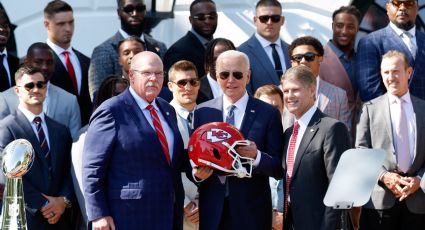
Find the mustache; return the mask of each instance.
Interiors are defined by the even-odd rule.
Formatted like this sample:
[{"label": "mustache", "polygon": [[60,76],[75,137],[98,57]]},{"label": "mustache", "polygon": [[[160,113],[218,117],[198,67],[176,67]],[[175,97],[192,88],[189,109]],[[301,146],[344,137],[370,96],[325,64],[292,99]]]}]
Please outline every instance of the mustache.
[{"label": "mustache", "polygon": [[407,12],[403,10],[404,11],[399,11],[396,16],[408,16],[408,13]]}]

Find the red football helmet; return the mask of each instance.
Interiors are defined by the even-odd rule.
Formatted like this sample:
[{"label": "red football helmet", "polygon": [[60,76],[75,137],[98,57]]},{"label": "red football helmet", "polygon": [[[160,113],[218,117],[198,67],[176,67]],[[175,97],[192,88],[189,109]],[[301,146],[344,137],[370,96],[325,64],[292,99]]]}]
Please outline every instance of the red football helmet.
[{"label": "red football helmet", "polygon": [[192,167],[205,166],[215,169],[216,173],[237,176],[241,178],[246,177],[251,177],[252,169],[253,159],[240,156],[235,149],[237,145],[249,145],[249,141],[244,139],[243,135],[236,128],[229,124],[224,122],[211,122],[203,125],[196,129],[191,136],[188,145],[188,153]]}]

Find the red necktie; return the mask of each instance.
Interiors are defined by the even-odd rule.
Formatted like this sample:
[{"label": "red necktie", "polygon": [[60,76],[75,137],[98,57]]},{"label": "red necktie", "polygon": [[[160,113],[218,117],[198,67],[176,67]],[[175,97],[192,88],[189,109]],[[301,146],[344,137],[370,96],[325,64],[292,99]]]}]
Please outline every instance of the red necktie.
[{"label": "red necktie", "polygon": [[295,121],[292,134],[290,144],[289,142],[289,147],[287,157],[287,172],[286,176],[285,193],[284,202],[285,218],[288,210],[288,201],[290,186],[291,180],[294,164],[294,158],[296,144],[299,127],[300,127],[297,121]]},{"label": "red necktie", "polygon": [[69,56],[69,52],[68,51],[64,51],[63,53],[65,57],[65,61],[66,65],[69,75],[70,75],[74,90],[76,96],[77,94],[78,96],[78,90],[77,81],[73,65],[72,64]]},{"label": "red necktie", "polygon": [[52,169],[51,162],[50,151],[46,137],[44,131],[42,127],[42,120],[39,116],[35,117],[33,121],[36,125],[37,133],[42,151],[43,151],[44,156],[48,163],[48,167],[50,173]]},{"label": "red necktie", "polygon": [[163,151],[168,163],[170,164],[171,163],[168,145],[165,134],[162,127],[160,120],[157,113],[156,114],[155,108],[151,105],[149,105],[145,108],[149,110],[151,115],[154,127],[158,137],[161,144],[162,148]]}]

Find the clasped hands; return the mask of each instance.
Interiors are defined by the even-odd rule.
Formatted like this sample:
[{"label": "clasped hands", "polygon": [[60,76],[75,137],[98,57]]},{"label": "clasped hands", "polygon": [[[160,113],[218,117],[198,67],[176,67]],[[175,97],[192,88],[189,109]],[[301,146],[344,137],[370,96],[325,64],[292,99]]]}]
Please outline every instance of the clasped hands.
[{"label": "clasped hands", "polygon": [[381,180],[385,185],[394,195],[397,198],[401,201],[405,199],[409,196],[414,193],[419,189],[420,185],[420,179],[416,177],[404,177],[399,175],[399,174],[392,172],[387,172],[382,176]]},{"label": "clasped hands", "polygon": [[67,206],[67,205],[64,201],[63,197],[56,197],[48,196],[44,194],[41,194],[48,200],[48,204],[46,205],[40,210],[44,218],[46,218],[49,224],[56,224],[59,220],[61,216],[64,212]]}]

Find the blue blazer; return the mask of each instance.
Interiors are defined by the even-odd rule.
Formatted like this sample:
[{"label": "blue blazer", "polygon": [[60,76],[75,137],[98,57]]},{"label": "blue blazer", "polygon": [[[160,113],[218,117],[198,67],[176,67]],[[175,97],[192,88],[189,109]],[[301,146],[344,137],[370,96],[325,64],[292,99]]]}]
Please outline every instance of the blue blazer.
[{"label": "blue blazer", "polygon": [[[269,182],[269,176],[277,178],[281,177],[283,173],[281,162],[283,150],[283,130],[281,124],[280,115],[279,111],[270,105],[251,97],[250,96],[245,112],[242,124],[240,130],[246,139],[254,141],[261,152],[261,160],[258,166],[254,168],[252,178],[246,178],[228,177],[229,195],[229,209],[228,215],[230,223],[227,223],[231,229],[271,229],[272,212],[271,199],[271,194]],[[225,195],[225,185],[221,184],[218,176],[214,174],[206,180],[200,183],[199,211],[200,213],[200,229],[218,229],[222,214]],[[223,122],[223,107],[222,102],[223,98],[220,97],[201,104],[195,112],[194,127],[196,128],[204,124],[211,122]]]},{"label": "blue blazer", "polygon": [[[258,88],[264,85],[269,84],[279,85],[281,80],[277,77],[275,69],[273,64],[270,60],[257,38],[253,34],[248,40],[240,45],[237,49],[242,52],[248,55],[250,61],[251,73],[251,78],[250,82],[247,87],[247,90],[250,95],[253,95]],[[282,49],[283,55],[284,53],[285,64],[287,68],[291,67],[289,54],[288,53],[288,44],[281,40]]]},{"label": "blue blazer", "polygon": [[104,102],[93,114],[86,137],[83,156],[83,185],[89,222],[104,216],[112,216],[117,229],[178,229],[182,229],[183,217],[183,202],[184,194],[181,179],[181,169],[184,165],[188,165],[188,161],[183,151],[183,143],[178,128],[174,109],[160,97],[155,100],[157,104],[174,134],[174,146],[171,167],[165,157],[155,131],[150,125],[127,88],[125,92]]},{"label": "blue blazer", "polygon": [[386,93],[386,89],[382,81],[380,73],[380,66],[383,54],[391,50],[397,50],[403,52],[408,58],[410,66],[413,66],[414,71],[409,82],[410,94],[425,100],[425,33],[418,30],[416,30],[417,54],[414,60],[409,50],[402,40],[389,25],[386,27],[374,32],[363,38],[358,42],[357,55],[355,56],[354,65],[355,77],[360,96],[363,101],[368,101]]}]

